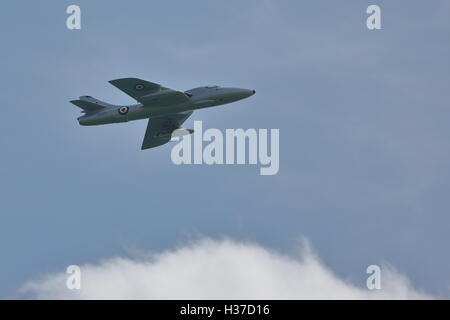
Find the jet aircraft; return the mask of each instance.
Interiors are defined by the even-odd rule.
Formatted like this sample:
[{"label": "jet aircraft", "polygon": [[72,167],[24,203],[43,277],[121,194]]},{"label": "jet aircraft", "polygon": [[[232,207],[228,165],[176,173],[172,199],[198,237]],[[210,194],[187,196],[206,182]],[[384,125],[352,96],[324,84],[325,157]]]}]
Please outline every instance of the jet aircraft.
[{"label": "jet aircraft", "polygon": [[114,105],[96,99],[90,96],[80,96],[78,100],[72,100],[71,103],[81,108],[84,115],[77,118],[80,125],[98,125],[125,122],[149,118],[141,150],[147,149],[159,146],[169,142],[172,138],[193,133],[192,129],[179,128],[195,110],[231,103],[252,96],[256,90],[214,86],[207,86],[191,89],[183,92],[164,87],[159,84],[150,82],[136,78],[122,78],[108,81],[113,85],[136,100],[138,104],[126,105]]}]

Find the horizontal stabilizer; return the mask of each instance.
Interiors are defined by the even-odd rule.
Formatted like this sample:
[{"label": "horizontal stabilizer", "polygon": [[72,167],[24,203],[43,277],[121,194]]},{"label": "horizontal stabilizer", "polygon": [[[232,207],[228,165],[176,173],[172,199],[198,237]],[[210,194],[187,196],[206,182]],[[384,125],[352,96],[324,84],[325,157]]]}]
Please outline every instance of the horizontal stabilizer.
[{"label": "horizontal stabilizer", "polygon": [[69,101],[73,104],[77,106],[82,109],[86,113],[94,113],[108,107],[114,107],[114,105],[98,100],[90,96],[80,96],[79,100],[75,100]]},{"label": "horizontal stabilizer", "polygon": [[114,107],[115,105],[110,104],[97,99],[90,96],[80,96],[79,99],[84,101],[96,104],[101,106],[108,107]]}]

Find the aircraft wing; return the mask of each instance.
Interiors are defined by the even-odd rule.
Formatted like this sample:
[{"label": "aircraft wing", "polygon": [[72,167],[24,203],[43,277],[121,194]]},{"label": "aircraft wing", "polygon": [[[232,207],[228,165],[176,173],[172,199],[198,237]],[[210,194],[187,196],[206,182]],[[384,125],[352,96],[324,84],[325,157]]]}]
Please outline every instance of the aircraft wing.
[{"label": "aircraft wing", "polygon": [[128,95],[139,101],[139,98],[149,94],[155,93],[163,89],[167,89],[158,84],[150,82],[136,78],[123,78],[119,79],[108,81],[113,85]]},{"label": "aircraft wing", "polygon": [[182,92],[174,90],[164,87],[159,84],[150,82],[136,78],[123,78],[109,81],[113,85],[128,95],[140,102],[146,106],[150,106],[155,105],[159,106],[183,104],[189,102],[189,98]]},{"label": "aircraft wing", "polygon": [[147,149],[162,145],[170,141],[172,136],[172,132],[180,127],[188,118],[194,111],[188,111],[159,117],[151,118],[149,119],[145,135],[141,149]]}]

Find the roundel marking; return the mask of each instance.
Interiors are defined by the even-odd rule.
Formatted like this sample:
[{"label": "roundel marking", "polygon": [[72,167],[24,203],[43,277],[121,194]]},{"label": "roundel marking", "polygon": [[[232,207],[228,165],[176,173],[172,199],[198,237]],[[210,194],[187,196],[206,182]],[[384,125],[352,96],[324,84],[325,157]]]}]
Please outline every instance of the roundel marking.
[{"label": "roundel marking", "polygon": [[123,106],[125,107],[120,107],[118,111],[120,115],[124,115],[128,113],[129,109],[129,107],[127,107]]},{"label": "roundel marking", "polygon": [[144,85],[142,84],[136,84],[134,88],[137,90],[143,90],[144,89]]}]

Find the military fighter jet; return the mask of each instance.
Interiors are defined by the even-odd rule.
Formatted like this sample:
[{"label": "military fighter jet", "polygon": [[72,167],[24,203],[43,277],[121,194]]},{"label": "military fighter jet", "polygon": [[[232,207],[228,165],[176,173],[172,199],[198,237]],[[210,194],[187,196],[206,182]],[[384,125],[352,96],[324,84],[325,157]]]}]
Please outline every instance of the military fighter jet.
[{"label": "military fighter jet", "polygon": [[109,81],[113,85],[136,100],[138,104],[128,105],[114,105],[100,101],[90,96],[82,96],[70,102],[81,108],[84,115],[78,118],[79,125],[96,125],[125,122],[142,119],[149,119],[141,150],[159,146],[169,142],[172,138],[193,133],[193,129],[184,129],[180,128],[194,110],[226,104],[246,98],[255,94],[255,90],[236,88],[228,88],[216,86],[208,86],[195,88],[184,92],[173,90],[154,83],[135,78],[123,78]]}]

